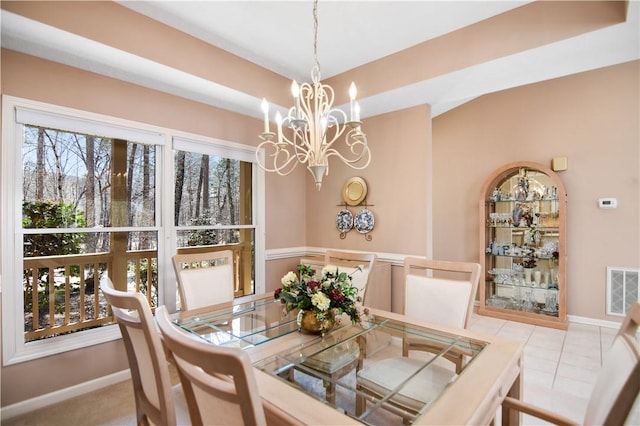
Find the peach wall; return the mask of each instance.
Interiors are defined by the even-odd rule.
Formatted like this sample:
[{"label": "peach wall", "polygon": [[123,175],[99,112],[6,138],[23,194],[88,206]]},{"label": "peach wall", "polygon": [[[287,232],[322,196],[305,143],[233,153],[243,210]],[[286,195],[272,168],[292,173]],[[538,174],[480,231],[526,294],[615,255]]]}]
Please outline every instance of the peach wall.
[{"label": "peach wall", "polygon": [[[351,81],[357,81],[359,97],[366,97],[408,85],[474,65],[568,38],[600,28],[623,22],[625,18],[626,2],[620,1],[592,1],[584,2],[562,1],[535,1],[509,11],[376,60],[329,79],[328,83],[336,87],[348,87]],[[336,92],[337,104],[348,101],[346,93]]]},{"label": "peach wall", "polygon": [[[2,94],[15,96],[132,120],[250,145],[257,145],[257,135],[261,128],[261,121],[177,97],[62,65],[3,49],[1,53],[2,69]],[[2,407],[27,399],[123,370],[128,367],[121,342],[117,341],[2,368]],[[304,199],[305,186],[299,170],[292,178],[282,178],[269,174],[266,180],[267,211],[265,231],[267,248],[304,246],[305,217],[288,207],[295,200]],[[80,361],[91,368],[76,368]]]},{"label": "peach wall", "polygon": [[[431,139],[430,107],[424,105],[364,119],[363,126],[372,154],[371,163],[365,170],[357,171],[337,162],[330,163],[330,174],[324,178],[321,191],[317,191],[311,178],[307,178],[307,220],[306,237],[307,246],[349,250],[424,256],[428,254],[427,247],[428,243],[427,224],[429,220],[428,199],[428,188],[431,177],[429,160]],[[375,225],[369,241],[354,229],[347,233],[345,239],[340,239],[335,222],[337,213],[344,208],[342,196],[343,185],[352,176],[360,176],[366,181],[368,189],[366,202],[375,219]],[[392,267],[391,302],[392,312],[402,312],[404,294],[402,268]],[[354,217],[364,206],[349,207]]]},{"label": "peach wall", "polygon": [[119,340],[91,346],[79,350],[69,351],[36,360],[25,362],[2,368],[1,373],[2,381],[1,394],[3,407],[22,401],[82,383],[128,369],[128,363],[123,342]]},{"label": "peach wall", "polygon": [[170,128],[251,145],[257,145],[258,138],[256,136],[261,129],[261,121],[245,116],[185,99],[75,68],[43,60],[9,50],[2,49],[3,69],[2,92],[6,94],[59,105],[166,127]]},{"label": "peach wall", "polygon": [[[266,174],[266,240],[268,249],[314,246],[398,254],[424,255],[428,250],[429,210],[433,207],[434,258],[477,261],[477,204],[481,183],[492,170],[510,161],[527,160],[547,164],[553,156],[569,156],[569,170],[560,173],[569,193],[568,222],[568,314],[614,320],[604,315],[604,274],[606,265],[638,267],[640,252],[638,184],[639,155],[638,62],[634,62],[485,96],[433,120],[433,152],[429,151],[432,130],[428,105],[365,119],[364,125],[372,150],[372,164],[363,172],[332,164],[321,193],[316,191],[308,172],[301,167],[288,177]],[[255,146],[261,121],[184,99],[2,49],[2,93],[163,126]],[[263,72],[247,62],[210,49],[194,39],[138,16],[112,2],[81,2],[69,8],[73,2],[2,2],[2,7],[136,53],[259,96],[287,105],[289,81],[271,73]],[[1,369],[3,406],[127,368],[120,342],[114,342]],[[370,208],[377,218],[370,243],[353,230],[341,241],[334,226],[344,182],[351,176],[362,176],[368,183]],[[413,58],[429,46],[422,46],[389,59],[396,79],[389,79],[389,69],[376,62],[334,81],[357,79],[363,96],[396,87],[398,77],[414,81],[432,70],[418,66],[406,67],[405,58]],[[267,263],[267,291],[273,290],[282,275],[294,265],[298,258],[273,260]],[[106,15],[114,22],[128,22],[127,29],[137,25],[153,37],[133,40],[126,31],[112,31],[101,23]],[[401,268],[393,267],[392,310],[402,311]],[[596,199],[605,196],[617,196],[621,207],[613,212],[595,209]],[[104,365],[100,368],[76,369],[76,365],[89,358]],[[607,25],[613,15],[604,16],[598,25]],[[433,201],[429,197],[429,184],[433,183]]]},{"label": "peach wall", "polygon": [[[480,188],[486,177],[495,169],[507,163],[526,160],[549,165],[553,157],[568,156],[568,171],[558,172],[568,192],[567,223],[567,306],[569,315],[615,321],[620,318],[605,315],[606,266],[639,268],[640,264],[640,208],[639,204],[640,136],[639,86],[640,61],[623,64],[483,96],[433,120],[434,189],[434,245],[436,258],[458,260],[479,260],[477,210]],[[596,201],[602,197],[616,197],[620,207],[616,210],[599,210]]]},{"label": "peach wall", "polygon": [[[104,44],[201,77],[261,98],[266,96],[270,101],[284,104],[289,98],[290,80],[239,57],[128,9],[112,1],[2,1],[0,6],[4,9]],[[113,26],[105,23],[118,23]]]},{"label": "peach wall", "polygon": [[[427,188],[429,173],[425,166],[431,134],[430,121],[430,111],[428,106],[420,106],[364,119],[363,126],[372,154],[370,166],[359,172],[335,161],[330,164],[330,172],[324,179],[321,191],[316,190],[311,179],[307,181],[307,245],[333,248],[421,255],[426,254]],[[375,218],[375,225],[369,242],[354,229],[347,233],[345,239],[340,239],[335,222],[337,213],[341,210],[343,184],[352,176],[360,176],[367,182],[368,190],[366,201]],[[364,206],[348,207],[354,216]]]}]

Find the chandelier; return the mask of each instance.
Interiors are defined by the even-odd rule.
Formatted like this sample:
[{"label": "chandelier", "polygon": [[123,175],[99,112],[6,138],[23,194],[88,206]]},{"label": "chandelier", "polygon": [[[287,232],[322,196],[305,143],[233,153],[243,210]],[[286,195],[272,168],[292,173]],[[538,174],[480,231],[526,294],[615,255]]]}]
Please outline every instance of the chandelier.
[{"label": "chandelier", "polygon": [[[299,84],[294,80],[291,87],[294,104],[283,119],[279,111],[275,114],[276,133],[270,131],[269,114],[269,105],[264,98],[261,106],[264,114],[264,131],[260,135],[261,142],[257,147],[256,158],[260,167],[268,172],[275,172],[282,176],[290,174],[298,163],[306,164],[314,179],[316,187],[320,191],[323,176],[328,174],[329,158],[334,156],[353,169],[361,170],[369,165],[371,157],[366,136],[361,130],[360,111],[356,98],[357,90],[353,81],[349,89],[350,103],[350,116],[340,109],[333,108],[334,90],[328,85],[320,82],[320,67],[317,55],[317,31],[318,27],[317,0],[314,0],[313,14],[314,22],[313,66],[311,72],[312,82]],[[340,137],[344,137],[344,146],[338,151]],[[266,152],[264,162],[259,154],[263,148]]]}]

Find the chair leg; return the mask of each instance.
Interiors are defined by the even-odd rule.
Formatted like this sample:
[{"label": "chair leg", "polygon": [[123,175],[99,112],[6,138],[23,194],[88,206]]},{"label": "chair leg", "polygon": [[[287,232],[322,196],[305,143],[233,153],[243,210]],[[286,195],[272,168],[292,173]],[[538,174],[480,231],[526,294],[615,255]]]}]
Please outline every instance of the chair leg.
[{"label": "chair leg", "polygon": [[287,370],[278,374],[278,376],[290,382],[294,382],[295,377],[294,376],[294,368],[291,368]]},{"label": "chair leg", "polygon": [[358,418],[365,410],[366,408],[366,399],[360,394],[361,390],[361,389],[358,385],[356,388],[356,394],[355,413]]},{"label": "chair leg", "polygon": [[335,405],[336,401],[336,387],[335,383],[332,379],[331,381],[324,381],[325,393],[325,397],[326,401],[333,405]]},{"label": "chair leg", "polygon": [[461,373],[464,362],[464,357],[465,356],[461,355],[457,357],[455,363],[455,370],[457,374],[460,374],[460,371]]}]

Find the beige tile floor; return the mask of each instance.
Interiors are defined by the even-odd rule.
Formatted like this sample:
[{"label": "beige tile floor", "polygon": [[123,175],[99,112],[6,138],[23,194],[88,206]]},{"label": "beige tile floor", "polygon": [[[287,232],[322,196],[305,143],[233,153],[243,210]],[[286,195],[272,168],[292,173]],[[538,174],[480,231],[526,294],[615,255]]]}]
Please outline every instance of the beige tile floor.
[{"label": "beige tile floor", "polygon": [[[484,316],[474,315],[470,325],[472,330],[505,337],[524,342],[523,400],[554,411],[582,424],[591,392],[602,363],[602,359],[616,334],[617,329],[574,323],[570,323],[567,331],[553,329],[497,319]],[[640,425],[640,404],[638,400],[626,424],[636,426]],[[549,424],[538,419],[528,416],[523,416],[523,425]]]},{"label": "beige tile floor", "polygon": [[[570,323],[568,330],[564,331],[475,315],[469,325],[472,330],[519,340],[525,343],[524,357],[523,394],[524,400],[547,408],[582,423],[591,390],[602,363],[602,358],[616,333],[616,329],[574,323]],[[41,425],[53,425],[78,426],[95,425],[124,426],[135,425],[134,406],[130,382],[126,381],[92,393],[75,398],[51,408],[45,408],[13,419],[1,421],[4,426]],[[640,404],[637,403],[626,425],[640,426]],[[534,425],[546,423],[524,415],[522,425]]]}]

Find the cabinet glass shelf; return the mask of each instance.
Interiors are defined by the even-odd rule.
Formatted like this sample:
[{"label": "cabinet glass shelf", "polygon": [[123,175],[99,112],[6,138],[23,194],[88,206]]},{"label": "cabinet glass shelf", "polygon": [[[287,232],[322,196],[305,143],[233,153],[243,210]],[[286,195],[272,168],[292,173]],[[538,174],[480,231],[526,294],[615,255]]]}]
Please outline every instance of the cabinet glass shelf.
[{"label": "cabinet glass shelf", "polygon": [[487,227],[493,228],[504,229],[510,229],[514,231],[525,231],[538,230],[540,231],[549,229],[550,230],[556,230],[560,227],[558,226],[544,226],[526,227],[502,226],[498,226],[491,225]]},{"label": "cabinet glass shelf", "polygon": [[502,257],[513,258],[533,258],[537,260],[543,261],[544,260],[552,260],[556,259],[552,256],[548,257],[543,257],[535,256],[531,254],[487,254],[490,256]]},{"label": "cabinet glass shelf", "polygon": [[495,204],[506,203],[535,203],[552,202],[556,202],[561,201],[557,198],[548,198],[548,199],[526,200],[509,199],[493,200],[489,199],[485,202],[488,204],[497,203]]}]

